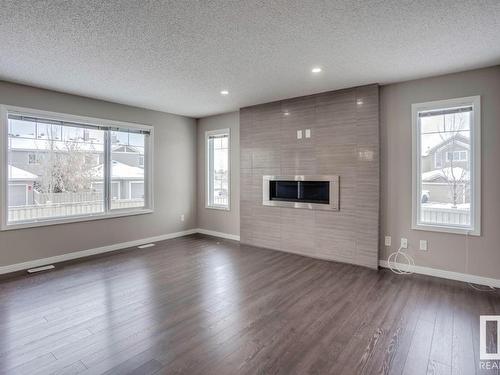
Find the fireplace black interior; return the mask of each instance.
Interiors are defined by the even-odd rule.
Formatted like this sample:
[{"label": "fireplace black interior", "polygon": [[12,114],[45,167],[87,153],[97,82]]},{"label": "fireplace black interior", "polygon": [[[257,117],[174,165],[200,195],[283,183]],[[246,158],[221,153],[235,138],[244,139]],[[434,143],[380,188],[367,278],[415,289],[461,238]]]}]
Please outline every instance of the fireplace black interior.
[{"label": "fireplace black interior", "polygon": [[330,203],[330,181],[298,181],[276,180],[271,180],[269,183],[269,199],[272,201],[278,201],[301,202],[305,203],[328,204]]}]

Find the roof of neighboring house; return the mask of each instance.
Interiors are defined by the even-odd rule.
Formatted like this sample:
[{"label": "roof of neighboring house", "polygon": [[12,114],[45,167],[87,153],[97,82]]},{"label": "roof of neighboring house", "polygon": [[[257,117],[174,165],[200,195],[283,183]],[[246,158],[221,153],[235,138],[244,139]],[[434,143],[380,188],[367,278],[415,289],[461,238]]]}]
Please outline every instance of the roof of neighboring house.
[{"label": "roof of neighboring house", "polygon": [[470,148],[470,139],[466,137],[459,133],[456,133],[456,134],[446,139],[434,146],[424,151],[423,156],[431,155],[441,148],[454,141],[456,144],[460,145],[465,148]]},{"label": "roof of neighboring house", "polygon": [[17,150],[38,151],[52,150],[56,151],[67,152],[69,147],[74,147],[75,151],[90,152],[103,152],[103,145],[98,143],[82,142],[75,142],[53,141],[42,139],[35,139],[23,138],[9,137],[9,148]]},{"label": "roof of neighboring house", "polygon": [[128,145],[123,145],[117,144],[119,145],[112,145],[112,150],[113,152],[132,153],[137,153],[142,154],[143,152],[141,147],[132,146]]},{"label": "roof of neighboring house", "polygon": [[8,166],[8,180],[11,181],[33,181],[38,179],[38,176],[32,173],[22,169],[9,165]]},{"label": "roof of neighboring house", "polygon": [[[81,142],[52,141],[45,139],[40,139],[16,137],[9,137],[9,149],[15,150],[34,151],[42,151],[51,150],[64,152],[68,151],[68,147],[74,147],[74,151],[98,153],[102,153],[104,149],[103,144],[95,142],[87,142],[79,141]],[[141,147],[132,146],[128,146],[117,144],[112,145],[112,152],[122,152],[143,154],[144,152]]]},{"label": "roof of neighboring house", "polygon": [[[124,179],[126,180],[141,179],[141,181],[144,177],[144,169],[137,167],[132,166],[113,160],[112,165],[112,179]],[[103,179],[103,165],[101,164],[95,167],[94,166],[96,173],[95,177],[99,179]]]},{"label": "roof of neighboring house", "polygon": [[447,168],[438,169],[426,172],[422,174],[422,182],[429,182],[442,180],[469,181],[470,175],[468,171],[462,168],[458,167],[451,168],[447,167]]}]

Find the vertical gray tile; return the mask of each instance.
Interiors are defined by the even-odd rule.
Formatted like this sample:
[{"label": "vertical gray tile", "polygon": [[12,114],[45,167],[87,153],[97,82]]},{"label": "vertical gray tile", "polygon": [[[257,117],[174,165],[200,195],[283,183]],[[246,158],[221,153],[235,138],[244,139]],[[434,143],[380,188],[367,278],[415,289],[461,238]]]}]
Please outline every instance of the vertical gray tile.
[{"label": "vertical gray tile", "polygon": [[[245,108],[240,111],[241,175],[241,234],[242,242],[260,246],[288,251],[376,268],[378,263],[379,167],[379,101],[377,84],[296,98]],[[267,207],[262,205],[262,175],[320,174],[334,174],[340,176],[340,211],[336,212]],[[312,138],[297,140],[297,130],[311,129]]]}]

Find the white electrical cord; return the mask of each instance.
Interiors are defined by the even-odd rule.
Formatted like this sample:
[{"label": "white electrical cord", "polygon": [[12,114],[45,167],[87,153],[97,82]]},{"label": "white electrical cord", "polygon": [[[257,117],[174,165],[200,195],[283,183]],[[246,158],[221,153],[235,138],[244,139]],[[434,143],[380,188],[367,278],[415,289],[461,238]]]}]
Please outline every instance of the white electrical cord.
[{"label": "white electrical cord", "polygon": [[[398,250],[390,254],[387,261],[390,270],[394,273],[399,275],[412,274],[411,268],[415,266],[414,260],[411,256],[403,251],[401,245]],[[403,260],[403,262],[400,261]]]},{"label": "white electrical cord", "polygon": [[[411,268],[415,266],[414,259],[410,255],[403,251],[401,245],[398,250],[390,254],[387,261],[389,269],[394,273],[400,275],[412,274]],[[469,232],[466,232],[465,237],[465,252],[466,257],[465,268],[466,274],[468,273],[469,263]],[[483,292],[495,292],[497,289],[491,286],[479,287],[472,283],[468,282],[468,284],[472,289]]]}]

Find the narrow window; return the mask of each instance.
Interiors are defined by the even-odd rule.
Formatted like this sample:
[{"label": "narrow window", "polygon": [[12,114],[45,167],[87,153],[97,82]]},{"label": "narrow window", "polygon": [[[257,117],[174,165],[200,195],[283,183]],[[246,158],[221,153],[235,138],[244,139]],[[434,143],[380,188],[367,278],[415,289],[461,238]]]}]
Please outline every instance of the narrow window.
[{"label": "narrow window", "polygon": [[455,99],[412,105],[413,128],[413,229],[419,229],[480,235],[480,97],[475,97]]},{"label": "narrow window", "polygon": [[229,210],[230,206],[230,169],[229,171],[230,140],[229,129],[222,129],[224,130],[209,131],[206,133],[207,165],[207,180],[206,184],[207,190],[207,201],[206,208],[224,209]]}]

